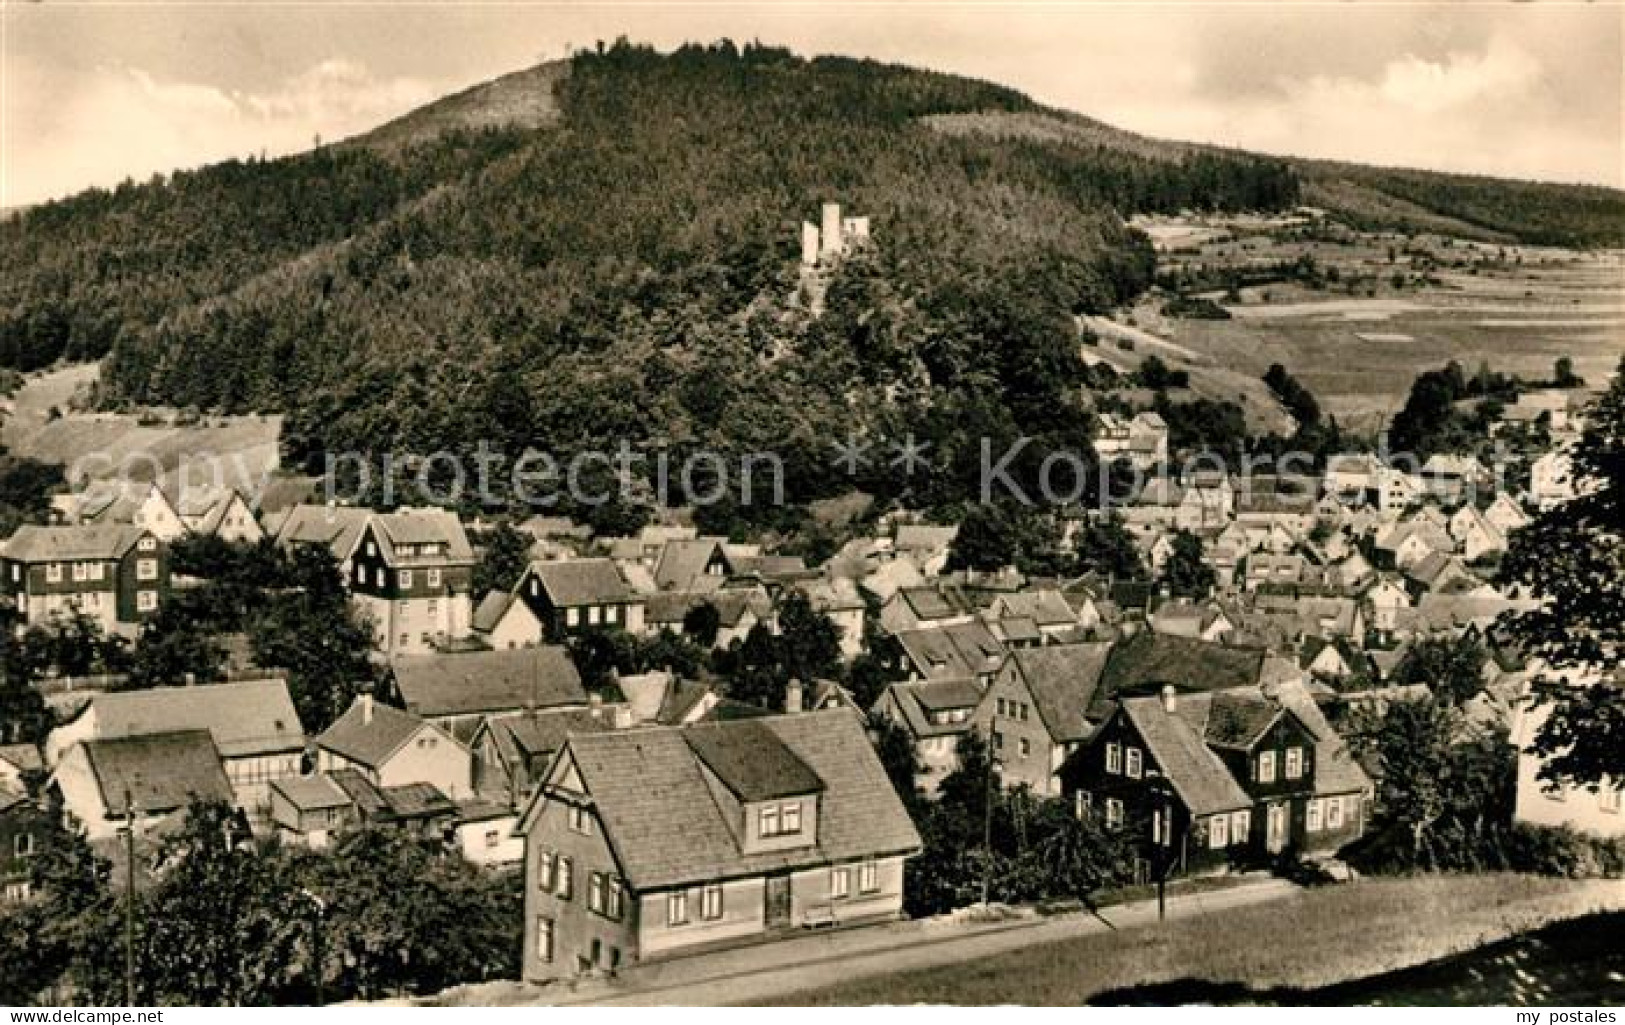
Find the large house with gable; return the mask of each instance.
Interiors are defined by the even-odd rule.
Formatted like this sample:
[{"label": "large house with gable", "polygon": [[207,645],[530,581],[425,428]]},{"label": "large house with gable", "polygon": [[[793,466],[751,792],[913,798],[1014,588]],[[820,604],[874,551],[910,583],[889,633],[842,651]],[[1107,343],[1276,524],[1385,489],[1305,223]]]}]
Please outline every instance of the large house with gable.
[{"label": "large house with gable", "polygon": [[139,527],[122,525],[49,527],[24,525],[0,549],[0,593],[12,604],[23,627],[40,625],[78,613],[95,620],[107,633],[134,634],[146,619],[156,613],[169,587],[169,566],[164,546],[155,535]]},{"label": "large house with gable", "polygon": [[521,978],[535,982],[611,970],[726,944],[756,941],[816,924],[840,925],[896,918],[901,913],[904,861],[920,849],[920,838],[867,739],[860,716],[846,708],[835,711],[570,735],[517,827],[525,840],[525,934]]}]

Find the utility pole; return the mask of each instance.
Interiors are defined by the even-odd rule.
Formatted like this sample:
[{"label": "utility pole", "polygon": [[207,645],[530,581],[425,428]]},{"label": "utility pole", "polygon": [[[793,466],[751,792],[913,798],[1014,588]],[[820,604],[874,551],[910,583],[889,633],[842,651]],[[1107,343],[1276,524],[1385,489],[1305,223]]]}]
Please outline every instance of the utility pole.
[{"label": "utility pole", "polygon": [[990,901],[992,866],[992,823],[994,784],[994,757],[990,732],[985,754],[986,761],[985,770],[983,839],[984,843],[984,867],[982,883],[981,903],[984,911],[988,908]]},{"label": "utility pole", "polygon": [[125,911],[125,1000],[127,1008],[136,1006],[135,991],[134,925],[135,917],[135,840],[136,808],[129,784],[124,787],[124,797],[126,805],[126,888]]},{"label": "utility pole", "polygon": [[324,922],[326,903],[322,898],[308,889],[302,889],[302,893],[310,903],[313,909],[312,924],[312,950],[314,969],[315,1005],[320,1006],[325,1005],[324,964],[323,956]]}]

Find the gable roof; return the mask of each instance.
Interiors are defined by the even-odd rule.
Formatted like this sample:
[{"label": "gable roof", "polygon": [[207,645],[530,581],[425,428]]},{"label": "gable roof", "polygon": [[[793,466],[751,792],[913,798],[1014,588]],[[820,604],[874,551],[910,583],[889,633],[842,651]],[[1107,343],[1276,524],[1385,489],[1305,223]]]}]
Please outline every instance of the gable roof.
[{"label": "gable roof", "polygon": [[28,743],[16,743],[14,744],[0,745],[0,761],[10,765],[20,772],[42,771],[45,767],[38,746]]},{"label": "gable roof", "polygon": [[267,679],[186,687],[164,687],[118,692],[102,692],[92,697],[85,714],[95,714],[95,737],[107,739],[201,729],[208,731],[221,757],[232,758],[300,750],[304,747],[305,735],[284,679]]},{"label": "gable roof", "polygon": [[1077,624],[1078,617],[1059,590],[1052,588],[1042,588],[1002,594],[995,599],[995,603],[1002,603],[1009,617],[1028,618],[1041,627]]},{"label": "gable roof", "polygon": [[820,792],[824,787],[818,776],[786,746],[761,718],[729,722],[696,724],[685,732],[686,741],[702,762],[742,801],[750,802]]},{"label": "gable roof", "polygon": [[966,622],[945,626],[898,631],[893,635],[909,660],[922,675],[929,678],[942,676],[969,677],[990,670],[1005,655],[1005,648],[985,622],[978,618]]},{"label": "gable roof", "polygon": [[208,730],[194,729],[85,741],[82,746],[94,774],[103,806],[110,818],[126,815],[126,793],[143,814],[161,813],[181,808],[195,801],[233,801],[233,791]]},{"label": "gable roof", "polygon": [[315,773],[310,775],[295,777],[286,777],[274,780],[270,784],[270,789],[277,792],[297,810],[315,810],[338,807],[346,807],[353,803],[349,795],[325,773]]},{"label": "gable roof", "polygon": [[[930,717],[931,710],[973,707],[980,701],[983,691],[970,679],[941,679],[933,680],[893,683],[888,686],[887,691],[910,733],[917,738],[960,735],[968,732],[975,726],[970,717],[956,722],[933,722]],[[876,705],[884,705],[884,697]]]},{"label": "gable roof", "polygon": [[688,589],[693,586],[697,578],[705,576],[707,567],[714,557],[720,557],[722,540],[714,537],[668,541],[662,548],[653,573],[656,586],[662,590]]},{"label": "gable roof", "polygon": [[940,620],[968,614],[973,610],[957,589],[933,585],[925,585],[913,587],[904,587],[897,590],[896,599],[907,605],[917,619],[923,621]]},{"label": "gable roof", "polygon": [[1282,715],[1283,709],[1259,695],[1234,692],[1221,692],[1212,695],[1205,724],[1204,739],[1209,745],[1240,750],[1249,750]]},{"label": "gable roof", "polygon": [[306,544],[320,544],[328,547],[336,559],[342,562],[352,555],[363,531],[372,514],[370,510],[356,507],[300,504],[288,510],[277,532],[277,543],[285,547]]},{"label": "gable roof", "polygon": [[1132,697],[1121,700],[1122,712],[1145,744],[1151,757],[1190,812],[1199,815],[1251,808],[1254,802],[1235,780],[1228,768],[1203,740],[1202,731],[1211,695],[1179,695],[1173,714],[1166,710],[1160,697]]},{"label": "gable roof", "polygon": [[610,712],[588,708],[555,708],[531,714],[488,719],[482,727],[490,732],[493,742],[505,760],[532,762],[552,755],[561,749],[572,734],[607,731],[611,729]]},{"label": "gable roof", "polygon": [[1089,711],[1099,693],[1103,674],[1113,646],[1111,642],[1099,641],[1021,649],[1011,653],[1010,659],[1031,693],[1040,716],[1053,739],[1062,743],[1083,739],[1093,732]]},{"label": "gable roof", "polygon": [[[426,559],[436,563],[474,563],[473,551],[459,517],[448,510],[430,507],[418,508],[405,508],[389,513],[373,514],[371,522],[383,557],[388,565],[409,564],[416,559]],[[431,556],[409,555],[401,549],[405,546],[419,546],[423,545],[443,546],[443,552]]]},{"label": "gable roof", "polygon": [[435,728],[417,716],[365,696],[360,697],[323,733],[316,738],[315,744],[357,764],[377,769],[422,729]]},{"label": "gable roof", "polygon": [[[1172,683],[1183,691],[1210,691],[1257,684],[1261,676],[1265,653],[1262,649],[1233,647],[1193,638],[1143,631],[1114,646],[1108,660],[1100,695],[1105,698]],[[1108,708],[1098,712],[1103,717]]]},{"label": "gable roof", "polygon": [[538,580],[555,606],[562,607],[609,603],[623,603],[638,600],[639,596],[624,578],[612,560],[603,558],[532,562],[528,572]]},{"label": "gable roof", "polygon": [[480,601],[471,618],[471,625],[474,632],[489,633],[497,627],[515,599],[515,595],[509,591],[493,590],[486,594]]},{"label": "gable roof", "polygon": [[[566,751],[598,813],[623,874],[633,890],[659,889],[869,857],[913,854],[919,849],[920,839],[866,737],[860,716],[848,708],[729,722],[713,727],[661,727],[572,736]],[[684,735],[694,729],[766,729],[823,785],[812,846],[746,855],[706,783],[700,757]],[[540,790],[517,828],[528,833],[550,794],[546,786]]]},{"label": "gable roof", "polygon": [[139,527],[117,524],[48,527],[26,524],[17,529],[10,539],[4,543],[3,553],[6,558],[25,563],[88,560],[117,560],[123,558],[147,532]]},{"label": "gable roof", "polygon": [[578,672],[564,647],[547,645],[500,650],[396,657],[391,664],[401,698],[409,711],[424,718],[571,705],[585,705],[588,700]]}]

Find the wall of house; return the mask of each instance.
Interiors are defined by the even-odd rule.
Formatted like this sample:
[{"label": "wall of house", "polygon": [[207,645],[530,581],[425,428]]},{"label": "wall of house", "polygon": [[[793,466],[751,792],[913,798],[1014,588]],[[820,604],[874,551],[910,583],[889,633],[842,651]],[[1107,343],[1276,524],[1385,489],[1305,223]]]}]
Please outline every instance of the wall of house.
[{"label": "wall of house", "polygon": [[60,799],[63,810],[77,822],[88,839],[95,840],[114,836],[122,822],[108,820],[97,779],[84,747],[79,745],[65,753],[52,775],[50,785]]},{"label": "wall of house", "polygon": [[761,877],[749,877],[722,882],[722,909],[719,917],[707,920],[703,916],[703,886],[682,887],[687,897],[688,919],[686,923],[673,925],[668,921],[668,900],[673,890],[659,890],[639,895],[637,917],[639,923],[637,945],[640,960],[681,952],[694,947],[757,935],[765,931],[765,880]]},{"label": "wall of house", "polygon": [[[1007,660],[995,675],[973,716],[977,731],[989,739],[1002,766],[1001,776],[1006,788],[1025,784],[1041,795],[1060,794],[1059,780],[1055,773],[1055,746],[1033,698],[1013,660]],[[1006,714],[999,713],[1001,699],[1005,704]]]},{"label": "wall of house", "polygon": [[515,864],[523,860],[525,855],[524,840],[513,832],[518,817],[516,813],[478,821],[460,823],[456,829],[457,846],[464,858],[473,863],[483,865],[498,865]]},{"label": "wall of house", "polygon": [[[1538,775],[1542,762],[1541,757],[1521,752],[1518,757],[1514,820],[1540,826],[1565,826],[1600,837],[1625,837],[1625,810],[1620,809],[1625,797],[1616,787],[1612,800],[1606,793],[1568,785],[1552,789]],[[1532,729],[1525,735],[1533,736],[1536,731]],[[1537,714],[1543,719],[1543,709]]]},{"label": "wall of house", "polygon": [[270,805],[270,781],[277,779],[299,776],[303,752],[302,748],[296,750],[259,755],[222,759],[238,806],[251,814],[266,815]]},{"label": "wall of house", "polygon": [[[818,797],[810,796],[779,798],[768,801],[747,803],[743,805],[743,831],[741,837],[741,847],[744,853],[752,854],[770,851],[785,851],[809,846],[816,842],[817,834]],[[761,833],[760,811],[764,808],[777,807],[781,811],[788,806],[795,806],[800,808],[800,828],[797,832],[764,837]]]},{"label": "wall of house", "polygon": [[[861,890],[862,861],[854,861],[832,866],[824,866],[793,872],[791,879],[791,923],[797,925],[831,916],[839,924],[897,916],[902,908],[903,858],[875,859],[876,886],[867,892]],[[845,870],[847,878],[847,897],[832,897],[833,874],[838,870]]]},{"label": "wall of house", "polygon": [[[522,975],[529,982],[572,977],[581,973],[583,959],[591,963],[594,940],[598,945],[598,969],[610,969],[618,950],[621,965],[637,961],[639,947],[638,928],[643,916],[640,903],[630,891],[624,896],[622,920],[616,921],[589,909],[588,883],[594,871],[618,876],[620,871],[596,815],[590,815],[590,832],[583,834],[570,829],[568,805],[556,800],[546,800],[537,812],[524,842],[525,934]],[[567,899],[555,891],[542,890],[541,852],[549,851],[572,860],[571,890]],[[554,922],[554,947],[551,961],[542,960],[538,946],[539,922],[545,918]]]},{"label": "wall of house", "polygon": [[504,650],[537,645],[543,642],[545,634],[544,624],[523,599],[512,602],[489,636],[489,643],[493,649]]},{"label": "wall of house", "polygon": [[455,802],[472,797],[472,757],[468,749],[437,729],[426,727],[421,730],[378,769],[380,786],[391,786],[421,782],[432,783]]}]

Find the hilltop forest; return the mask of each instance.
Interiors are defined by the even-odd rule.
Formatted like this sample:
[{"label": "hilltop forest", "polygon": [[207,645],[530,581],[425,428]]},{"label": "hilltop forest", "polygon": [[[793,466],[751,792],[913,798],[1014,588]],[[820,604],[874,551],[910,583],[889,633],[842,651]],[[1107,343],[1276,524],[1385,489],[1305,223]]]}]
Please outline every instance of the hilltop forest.
[{"label": "hilltop forest", "polygon": [[[510,460],[531,446],[558,457],[624,440],[638,450],[777,451],[785,460],[791,500],[802,503],[858,487],[888,498],[901,486],[883,460],[851,480],[829,466],[832,439],[919,437],[939,470],[907,497],[921,507],[961,500],[979,462],[979,439],[1029,436],[1074,450],[1089,436],[1091,372],[1080,359],[1074,314],[1107,310],[1149,287],[1155,262],[1147,238],[1123,224],[1132,212],[1283,209],[1300,202],[1300,172],[1290,162],[1195,147],[1172,151],[1061,140],[1005,139],[933,130],[927,120],[957,113],[1038,111],[1026,96],[988,83],[854,59],[802,59],[772,46],[688,46],[666,55],[624,41],[574,56],[566,72],[545,77],[558,116],[532,124],[470,130],[414,114],[389,126],[389,144],[362,139],[283,159],[237,161],[47,204],[0,224],[0,365],[27,370],[65,359],[105,358],[99,402],[111,409],[143,404],[286,413],[284,462],[320,471],[328,453],[473,452],[482,441]],[[816,317],[798,278],[798,225],[828,200],[872,221],[875,241],[832,274]]]}]

